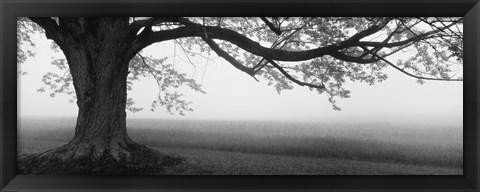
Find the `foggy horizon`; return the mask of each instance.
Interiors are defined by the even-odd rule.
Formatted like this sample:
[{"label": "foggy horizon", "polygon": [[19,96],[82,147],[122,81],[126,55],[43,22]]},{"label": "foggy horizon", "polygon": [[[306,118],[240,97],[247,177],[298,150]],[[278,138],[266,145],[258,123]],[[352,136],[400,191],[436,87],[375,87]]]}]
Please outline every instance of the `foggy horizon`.
[{"label": "foggy horizon", "polygon": [[[162,121],[201,121],[224,122],[232,121],[233,122],[257,122],[276,123],[274,122],[283,123],[304,123],[323,124],[321,123],[330,124],[369,124],[382,123],[398,125],[402,125],[437,126],[442,127],[449,126],[463,128],[463,118],[450,118],[451,115],[443,114],[445,115],[436,115],[415,117],[407,116],[384,118],[380,118],[376,120],[368,119],[369,118],[363,119],[357,116],[348,118],[348,121],[342,118],[320,119],[294,119],[296,120],[288,119],[243,119],[239,118],[235,119],[209,118],[198,118],[178,117],[174,118],[154,117],[127,117],[126,120],[128,125],[129,120]],[[34,119],[71,119],[72,121],[76,121],[77,116],[46,116],[39,115],[35,116],[18,116],[20,117],[19,121]]]}]

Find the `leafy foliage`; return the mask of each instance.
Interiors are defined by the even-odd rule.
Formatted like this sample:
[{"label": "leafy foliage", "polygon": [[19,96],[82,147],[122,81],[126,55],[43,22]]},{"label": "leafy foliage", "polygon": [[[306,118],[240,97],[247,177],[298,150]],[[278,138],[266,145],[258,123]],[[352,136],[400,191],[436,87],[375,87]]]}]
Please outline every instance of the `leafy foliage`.
[{"label": "leafy foliage", "polygon": [[36,45],[32,38],[33,38],[32,35],[37,31],[42,31],[42,29],[37,25],[32,22],[30,22],[27,18],[21,17],[17,19],[17,52],[17,75],[25,75],[26,73],[27,72],[22,72],[20,68],[22,63],[24,63],[27,58],[35,56],[35,52],[31,49]]},{"label": "leafy foliage", "polygon": [[[201,85],[197,84],[194,79],[187,78],[186,74],[175,71],[172,64],[163,64],[167,58],[157,59],[150,57],[144,57],[139,54],[131,60],[129,67],[130,75],[129,73],[127,84],[127,90],[132,92],[133,88],[132,86],[134,81],[138,81],[142,77],[146,78],[151,77],[156,80],[159,90],[157,99],[153,101],[150,110],[153,111],[160,105],[165,106],[167,111],[172,114],[176,111],[181,115],[185,115],[185,111],[193,111],[193,109],[188,106],[192,103],[184,100],[184,95],[177,92],[180,87],[185,86],[201,93],[206,93],[201,89]],[[63,75],[51,72],[46,73],[41,80],[46,85],[36,90],[39,92],[47,92],[51,97],[55,97],[55,95],[61,93],[74,96],[68,101],[72,102],[76,99],[72,85],[72,77],[68,69],[67,61],[63,58],[57,58],[52,61],[53,65],[57,66],[60,70],[65,71]],[[143,110],[143,108],[136,107],[133,98],[127,98],[127,109],[133,112],[137,112]]]},{"label": "leafy foliage", "polygon": [[[231,63],[254,78],[261,77],[279,93],[284,90],[290,90],[294,88],[293,84],[305,85],[321,94],[327,94],[334,109],[341,109],[335,104],[337,99],[350,97],[350,91],[343,87],[347,81],[355,81],[364,82],[370,85],[387,80],[387,75],[382,71],[388,67],[392,67],[403,73],[418,79],[419,84],[429,80],[463,80],[463,41],[462,18],[438,17],[399,18],[367,17],[269,17],[265,18],[249,17],[227,17],[156,18],[142,17],[130,18],[130,26],[139,25],[137,36],[140,40],[149,34],[172,31],[190,27],[203,27],[202,35],[195,34],[174,38],[175,44],[181,48],[192,65],[197,65],[188,58],[199,56],[209,58],[212,50]],[[157,99],[151,104],[151,111],[160,105],[170,112],[177,111],[180,115],[192,110],[180,90],[181,86],[204,93],[199,84],[177,71],[163,58],[144,57],[138,54],[130,61],[130,72],[127,84],[130,91],[133,83],[141,77],[151,76],[157,81],[159,92]],[[51,94],[62,93],[72,94],[68,89],[71,77],[67,71],[64,75],[48,73],[43,78],[46,87],[53,91]],[[265,52],[280,50],[292,55],[299,55],[308,50],[318,50],[322,48],[332,48],[332,51],[326,51],[316,57],[291,61],[274,60]],[[27,19],[20,18],[17,39],[21,42],[32,42],[30,36],[33,30],[40,30],[38,26],[29,23]],[[243,36],[242,38],[229,38],[207,31],[207,27],[228,33]],[[393,63],[388,58],[396,54],[406,54],[413,53],[404,60]],[[64,59],[52,62],[61,70],[69,70]],[[127,108],[132,111],[143,110],[133,106],[133,99],[127,99]],[[19,61],[23,60],[31,53],[17,50]],[[53,48],[59,49],[54,43]],[[249,39],[255,43],[249,44]],[[40,91],[46,91],[43,87]]]},{"label": "leafy foliage", "polygon": [[[407,51],[414,52],[414,56],[396,64],[407,73],[411,73],[420,77],[445,80],[462,79],[461,69],[463,52],[461,22],[461,18],[370,18],[366,17],[362,18],[357,17],[353,18],[344,17],[336,18],[276,18],[268,18],[282,31],[282,35],[276,35],[258,18],[190,18],[191,21],[207,26],[221,26],[238,32],[266,47],[291,51],[309,50],[321,47],[338,44],[347,40],[362,31],[367,30],[369,26],[375,25],[385,20],[390,20],[386,26],[378,32],[364,38],[370,42],[387,43],[399,43],[414,38],[431,30],[435,31],[434,35],[421,38],[405,45],[382,48],[376,48],[372,46],[354,46],[343,49],[342,54],[363,59],[377,59],[368,63],[361,63],[351,62],[329,56],[318,57],[305,62],[290,62],[280,66],[285,69],[295,78],[314,84],[326,85],[324,89],[310,88],[319,92],[328,94],[330,101],[336,111],[340,109],[335,103],[336,98],[348,98],[350,91],[345,89],[343,85],[347,80],[365,82],[370,85],[387,80],[387,75],[381,71],[392,63],[377,58],[381,55],[385,58],[401,51]],[[220,47],[248,67],[260,66],[257,74],[267,80],[269,85],[273,85],[279,94],[283,90],[293,89],[293,82],[283,75],[260,56],[248,53],[230,42],[219,41]],[[190,47],[202,45],[201,51],[209,51],[208,46],[202,42],[200,38],[192,37],[178,40]],[[376,51],[375,55],[367,53],[368,49]],[[459,23],[450,27],[444,27],[455,22]],[[418,83],[426,82],[419,78]],[[377,41],[383,37],[383,41]]]},{"label": "leafy foliage", "polygon": [[[184,95],[181,93],[177,92],[182,85],[198,92],[205,93],[201,88],[201,85],[197,84],[195,80],[187,77],[187,74],[178,72],[174,69],[172,64],[165,64],[166,58],[157,59],[150,57],[145,57],[138,53],[130,62],[130,73],[127,86],[128,90],[132,90],[132,82],[138,80],[142,77],[152,76],[156,81],[158,86],[159,92],[156,100],[153,101],[150,110],[153,111],[159,106],[164,106],[169,113],[173,115],[173,111],[177,111],[180,115],[184,115],[186,111],[192,111],[194,110],[188,106],[192,103],[183,99]],[[138,108],[133,108],[131,104],[129,110],[136,111],[141,110]],[[130,98],[130,104],[134,103]]]}]

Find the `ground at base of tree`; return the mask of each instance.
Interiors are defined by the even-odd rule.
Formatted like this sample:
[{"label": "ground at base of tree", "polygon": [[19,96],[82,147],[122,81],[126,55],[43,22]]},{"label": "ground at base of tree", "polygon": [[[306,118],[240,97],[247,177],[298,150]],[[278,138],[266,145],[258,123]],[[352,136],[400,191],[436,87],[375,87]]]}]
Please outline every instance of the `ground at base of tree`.
[{"label": "ground at base of tree", "polygon": [[[436,166],[414,165],[409,164],[376,162],[328,158],[320,158],[257,154],[223,151],[199,149],[173,148],[153,148],[153,149],[167,157],[181,158],[183,161],[166,167],[155,174],[180,175],[462,175],[464,171],[460,168],[455,168]],[[29,154],[59,146],[65,143],[56,141],[28,140],[20,140],[22,147],[18,154]]]},{"label": "ground at base of tree", "polygon": [[68,145],[64,145],[59,147],[43,152],[19,156],[17,164],[18,173],[24,175],[156,175],[165,174],[165,170],[169,167],[177,166],[185,160],[182,158],[163,154],[155,150],[149,148],[143,145],[138,145],[134,147],[127,149],[131,154],[131,158],[122,157],[116,158],[111,155],[107,152],[104,152],[101,156],[94,158],[88,157],[72,158],[62,159],[58,151],[60,151]]}]

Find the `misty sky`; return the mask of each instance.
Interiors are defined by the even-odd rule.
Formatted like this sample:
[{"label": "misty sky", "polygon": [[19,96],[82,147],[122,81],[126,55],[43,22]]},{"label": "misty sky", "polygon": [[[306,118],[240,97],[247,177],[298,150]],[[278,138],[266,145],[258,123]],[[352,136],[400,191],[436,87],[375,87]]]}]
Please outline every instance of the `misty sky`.
[{"label": "misty sky", "polygon": [[[135,113],[127,111],[128,118],[194,119],[249,120],[258,120],[307,121],[390,121],[394,122],[401,121],[432,123],[461,123],[463,115],[463,82],[428,81],[422,85],[416,83],[416,79],[407,76],[391,68],[386,71],[389,77],[386,81],[370,86],[365,83],[348,83],[344,86],[351,91],[351,98],[339,99],[336,104],[343,109],[339,111],[333,110],[325,95],[319,95],[305,87],[295,86],[294,90],[284,91],[279,95],[273,87],[267,85],[267,81],[259,78],[259,82],[242,72],[236,69],[227,62],[212,53],[208,62],[203,58],[193,58],[194,63],[198,64],[194,73],[194,68],[187,60],[177,45],[175,68],[185,72],[202,84],[206,94],[186,91],[186,99],[193,102],[191,106],[195,111],[187,112],[185,116],[171,115],[160,107],[154,112],[150,112],[150,105],[157,95],[158,89],[154,78],[146,78],[134,84],[133,91],[129,92],[129,96],[133,98],[136,103],[136,107],[144,107],[143,111]],[[18,94],[19,116],[77,116],[77,105],[68,101],[73,96],[60,94],[53,98],[47,93],[38,93],[36,90],[43,86],[42,75],[48,72],[55,72],[61,75],[64,73],[51,64],[52,57],[60,58],[62,54],[51,51],[49,41],[40,36],[34,36],[38,40],[37,47],[37,57],[28,59],[20,68],[29,74],[19,77],[18,82]],[[151,46],[144,51],[146,56],[152,54],[159,57],[170,56],[168,61],[172,62],[174,50],[173,42],[169,41]],[[401,58],[406,56],[401,54],[388,58],[395,63],[395,58]]]}]

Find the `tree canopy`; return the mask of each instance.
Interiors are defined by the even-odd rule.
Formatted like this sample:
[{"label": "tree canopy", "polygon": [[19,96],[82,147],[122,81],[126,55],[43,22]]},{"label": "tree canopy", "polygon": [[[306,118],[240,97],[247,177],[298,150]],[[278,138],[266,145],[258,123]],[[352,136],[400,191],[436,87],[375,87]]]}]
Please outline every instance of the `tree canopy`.
[{"label": "tree canopy", "polygon": [[[431,17],[425,18],[361,17],[153,17],[30,17],[18,19],[17,39],[18,43],[17,58],[20,64],[28,57],[36,53],[31,49],[25,49],[23,45],[36,46],[32,38],[36,31],[40,31],[53,42],[51,48],[63,53],[65,57],[54,60],[52,64],[65,72],[58,74],[51,72],[45,74],[42,80],[45,86],[37,91],[49,92],[52,97],[60,93],[72,94],[76,99],[78,112],[74,136],[67,144],[40,154],[32,154],[21,159],[18,167],[22,174],[157,174],[169,165],[177,165],[181,160],[172,159],[132,140],[127,133],[126,110],[137,111],[142,109],[134,107],[134,101],[128,97],[127,91],[132,89],[132,83],[142,77],[151,76],[156,80],[159,91],[157,99],[153,101],[151,110],[161,106],[171,113],[177,112],[181,114],[192,110],[179,88],[184,87],[203,93],[201,85],[185,74],[178,71],[167,58],[157,58],[143,54],[142,50],[153,44],[168,41],[174,41],[188,57],[209,57],[214,53],[250,78],[260,81],[266,81],[279,92],[292,89],[294,84],[306,87],[321,94],[326,94],[334,109],[340,109],[335,103],[338,98],[348,98],[351,92],[344,87],[346,81],[360,81],[371,85],[387,79],[386,68],[391,68],[417,79],[422,83],[426,80],[453,81],[462,81],[463,43],[462,18]],[[392,62],[390,57],[403,52],[410,53],[401,60]],[[188,59],[193,66],[198,64]]]},{"label": "tree canopy", "polygon": [[[258,81],[266,81],[279,92],[293,88],[293,84],[304,86],[321,94],[327,94],[334,109],[340,109],[335,103],[336,99],[349,97],[351,92],[343,87],[346,81],[358,81],[373,84],[387,80],[384,68],[391,67],[399,72],[417,79],[420,84],[426,80],[463,81],[463,41],[462,18],[436,17],[395,18],[391,17],[213,17],[196,17],[192,18],[174,17],[130,17],[128,31],[132,42],[127,55],[130,59],[127,87],[130,91],[132,83],[142,77],[152,76],[157,82],[159,91],[158,99],[153,101],[151,110],[163,105],[170,113],[177,112],[183,115],[186,111],[190,111],[189,102],[184,100],[182,93],[174,90],[182,86],[204,93],[199,83],[176,70],[165,58],[156,58],[142,55],[142,50],[150,45],[165,41],[174,41],[188,57],[209,57],[213,53],[229,62],[235,68]],[[73,21],[79,25],[78,30],[85,30],[91,33],[99,33],[93,28],[82,29],[83,23],[92,22],[87,18],[19,18],[17,32],[17,58],[20,64],[28,57],[35,55],[33,50],[19,48],[24,44],[35,46],[32,35],[39,30],[52,40],[52,48],[61,51],[62,33],[66,33],[64,26]],[[64,57],[51,62],[60,69],[65,70],[65,74],[47,73],[42,80],[45,85],[37,91],[47,92],[52,96],[61,93],[75,95],[71,88],[72,80],[68,63]],[[410,56],[397,62],[391,61],[390,57],[398,53],[409,51]],[[129,97],[126,108],[134,112],[142,109],[135,107],[133,100]],[[192,65],[197,64],[189,60]]]}]

